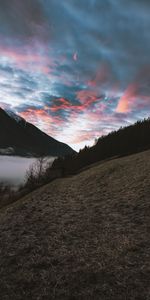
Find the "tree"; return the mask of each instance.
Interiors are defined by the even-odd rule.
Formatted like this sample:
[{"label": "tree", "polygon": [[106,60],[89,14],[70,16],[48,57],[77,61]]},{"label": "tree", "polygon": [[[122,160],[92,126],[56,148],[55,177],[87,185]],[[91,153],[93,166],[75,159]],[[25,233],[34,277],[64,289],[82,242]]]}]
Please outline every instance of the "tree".
[{"label": "tree", "polygon": [[42,183],[44,179],[44,175],[46,171],[47,165],[47,158],[42,156],[43,157],[39,157],[29,168],[26,173],[26,187],[27,187],[32,190],[33,189],[37,186],[38,186]]}]

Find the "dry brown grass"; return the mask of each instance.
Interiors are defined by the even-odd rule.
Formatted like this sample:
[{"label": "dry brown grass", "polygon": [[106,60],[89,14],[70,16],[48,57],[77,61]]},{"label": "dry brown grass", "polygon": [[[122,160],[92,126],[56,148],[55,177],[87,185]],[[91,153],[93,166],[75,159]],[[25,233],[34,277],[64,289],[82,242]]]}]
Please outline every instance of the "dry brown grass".
[{"label": "dry brown grass", "polygon": [[19,300],[23,299],[46,300],[56,299],[75,300],[146,300],[150,299],[150,243],[149,239],[150,211],[150,150],[142,153],[99,164],[75,176],[64,179],[58,179],[34,192],[8,207],[1,210],[0,219],[0,300]]}]

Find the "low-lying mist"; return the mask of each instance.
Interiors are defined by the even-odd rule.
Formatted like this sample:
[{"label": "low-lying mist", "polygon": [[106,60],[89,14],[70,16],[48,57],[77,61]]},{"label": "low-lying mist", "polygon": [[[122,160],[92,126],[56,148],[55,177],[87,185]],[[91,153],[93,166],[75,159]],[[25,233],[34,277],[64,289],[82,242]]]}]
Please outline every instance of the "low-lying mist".
[{"label": "low-lying mist", "polygon": [[[0,182],[8,183],[8,184],[17,186],[24,183],[25,181],[25,176],[27,171],[30,167],[37,159],[38,158],[28,158],[20,157],[4,156],[0,156]],[[53,157],[49,157],[48,156],[47,161],[49,164],[52,163],[55,158]]]}]

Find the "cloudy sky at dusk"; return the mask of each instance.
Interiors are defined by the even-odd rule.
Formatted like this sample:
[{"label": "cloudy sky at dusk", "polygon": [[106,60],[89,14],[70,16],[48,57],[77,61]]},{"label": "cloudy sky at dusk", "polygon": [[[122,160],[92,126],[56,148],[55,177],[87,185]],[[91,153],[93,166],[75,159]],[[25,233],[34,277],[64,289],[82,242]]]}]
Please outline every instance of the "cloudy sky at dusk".
[{"label": "cloudy sky at dusk", "polygon": [[146,117],[150,116],[150,0],[10,0],[0,0],[0,106],[14,111],[53,137],[67,143],[77,150],[85,145],[92,144],[97,137]]}]

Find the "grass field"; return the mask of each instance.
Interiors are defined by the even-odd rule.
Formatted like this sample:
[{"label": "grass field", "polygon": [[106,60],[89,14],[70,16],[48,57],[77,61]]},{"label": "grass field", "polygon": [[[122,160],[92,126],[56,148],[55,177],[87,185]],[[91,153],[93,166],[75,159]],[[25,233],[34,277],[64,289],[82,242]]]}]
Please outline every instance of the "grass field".
[{"label": "grass field", "polygon": [[0,211],[0,300],[49,300],[53,299],[66,300],[150,300],[150,150],[141,153],[95,165],[75,176],[56,180],[32,193]]}]

